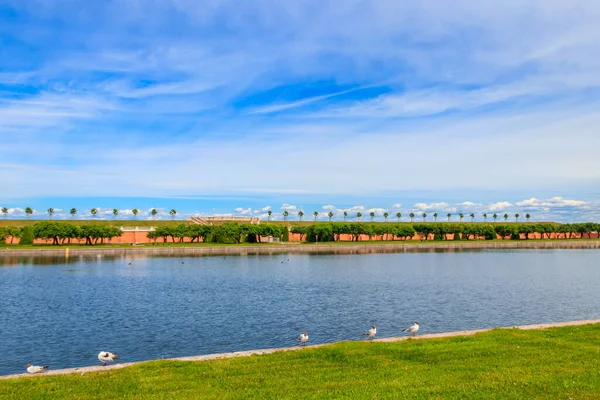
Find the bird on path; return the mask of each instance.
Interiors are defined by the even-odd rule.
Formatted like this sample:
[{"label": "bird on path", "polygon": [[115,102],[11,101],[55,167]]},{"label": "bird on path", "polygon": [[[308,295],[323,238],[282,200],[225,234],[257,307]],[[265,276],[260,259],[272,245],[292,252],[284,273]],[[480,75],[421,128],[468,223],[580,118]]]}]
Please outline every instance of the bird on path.
[{"label": "bird on path", "polygon": [[297,338],[301,345],[303,345],[309,340],[309,336],[307,332],[303,332],[305,333],[301,333]]},{"label": "bird on path", "polygon": [[26,364],[27,370],[28,373],[33,374],[39,373],[49,368],[48,366],[35,366],[29,363],[30,364]]},{"label": "bird on path", "polygon": [[372,326],[368,331],[369,332],[363,333],[363,336],[367,336],[368,338],[373,339],[375,336],[377,332],[377,330],[376,326]]},{"label": "bird on path", "polygon": [[119,360],[119,357],[114,353],[102,351],[98,354],[98,360],[105,364],[102,365],[106,366],[108,362],[112,362],[116,360]]},{"label": "bird on path", "polygon": [[402,331],[404,332],[413,334],[413,337],[419,330],[419,323],[418,321],[416,322],[408,328]]}]

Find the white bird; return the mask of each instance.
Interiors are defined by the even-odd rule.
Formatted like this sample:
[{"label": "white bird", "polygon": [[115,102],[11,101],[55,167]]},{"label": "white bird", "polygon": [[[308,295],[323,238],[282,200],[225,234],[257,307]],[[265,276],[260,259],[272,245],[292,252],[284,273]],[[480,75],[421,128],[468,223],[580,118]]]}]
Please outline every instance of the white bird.
[{"label": "white bird", "polygon": [[112,362],[116,360],[119,360],[119,357],[114,353],[102,351],[98,354],[98,358],[106,367],[107,363]]},{"label": "white bird", "polygon": [[413,335],[413,336],[418,332],[419,328],[419,323],[418,321],[416,322],[408,328],[404,330],[403,331],[403,332],[412,333]]},{"label": "white bird", "polygon": [[376,326],[372,326],[368,331],[368,332],[363,334],[363,336],[368,336],[371,340],[376,335],[377,331],[377,330]]},{"label": "white bird", "polygon": [[26,367],[27,367],[27,371],[28,373],[33,374],[39,373],[49,368],[48,366],[35,366],[31,364],[27,364]]},{"label": "white bird", "polygon": [[305,344],[309,339],[309,336],[307,332],[303,332],[305,333],[301,333],[297,338],[297,339],[301,344]]}]

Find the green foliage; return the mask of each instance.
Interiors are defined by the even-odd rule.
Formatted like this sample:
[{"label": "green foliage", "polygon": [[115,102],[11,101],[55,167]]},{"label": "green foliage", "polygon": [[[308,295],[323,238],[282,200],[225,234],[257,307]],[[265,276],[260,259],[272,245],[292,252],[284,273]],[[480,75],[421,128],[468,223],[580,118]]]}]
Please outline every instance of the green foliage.
[{"label": "green foliage", "polygon": [[282,243],[283,242],[289,242],[289,231],[287,227],[285,226],[283,226],[281,238]]},{"label": "green foliage", "polygon": [[21,231],[19,235],[20,240],[19,244],[22,245],[29,245],[33,244],[35,237],[33,228],[30,226],[26,226],[22,228],[21,227]]}]

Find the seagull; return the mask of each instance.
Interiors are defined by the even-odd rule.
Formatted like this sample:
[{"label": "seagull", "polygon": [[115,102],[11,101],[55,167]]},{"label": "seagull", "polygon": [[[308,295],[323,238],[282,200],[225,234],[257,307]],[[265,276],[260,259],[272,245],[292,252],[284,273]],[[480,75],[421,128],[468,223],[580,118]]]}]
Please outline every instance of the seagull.
[{"label": "seagull", "polygon": [[98,355],[98,359],[102,362],[103,362],[106,367],[107,363],[112,362],[116,360],[119,360],[119,357],[114,353],[102,351]]},{"label": "seagull", "polygon": [[309,336],[307,332],[303,332],[305,333],[301,333],[297,338],[298,341],[303,345],[309,340]]},{"label": "seagull", "polygon": [[368,331],[369,332],[363,333],[363,336],[368,336],[368,338],[373,339],[377,332],[377,330],[376,326],[372,326]]},{"label": "seagull", "polygon": [[49,368],[48,366],[35,366],[29,363],[29,364],[26,365],[28,373],[33,374],[39,373]]},{"label": "seagull", "polygon": [[413,335],[413,336],[418,332],[419,328],[419,323],[418,321],[413,324],[413,325],[408,328],[402,331],[408,333],[412,333]]}]

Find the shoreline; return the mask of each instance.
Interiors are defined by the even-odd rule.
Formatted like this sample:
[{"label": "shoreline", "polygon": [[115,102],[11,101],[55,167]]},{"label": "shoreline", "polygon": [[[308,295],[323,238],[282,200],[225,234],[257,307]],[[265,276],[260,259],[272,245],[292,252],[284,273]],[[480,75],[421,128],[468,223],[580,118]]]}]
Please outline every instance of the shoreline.
[{"label": "shoreline", "polygon": [[169,255],[173,256],[196,255],[246,255],[296,253],[338,253],[342,254],[399,252],[414,251],[478,249],[600,249],[600,240],[596,239],[586,240],[574,240],[536,241],[528,241],[524,240],[514,241],[472,241],[449,242],[385,243],[380,244],[372,242],[362,244],[358,243],[312,244],[275,244],[253,245],[193,246],[187,247],[183,246],[165,247],[138,246],[129,248],[110,248],[106,247],[100,248],[63,247],[55,248],[46,247],[38,249],[0,249],[0,258],[10,256],[66,256],[101,255],[127,255],[131,254],[150,255]]},{"label": "shoreline", "polygon": [[[0,376],[0,380],[19,379],[17,378],[63,375],[79,373],[82,377],[85,373],[98,372],[120,369],[135,365],[157,361],[201,361],[245,357],[291,351],[300,351],[304,349],[312,349],[332,345],[338,342],[312,345],[277,348],[273,348],[260,350],[252,350],[194,356],[191,356],[131,362],[102,366],[90,366],[51,370],[38,374],[30,374],[26,373],[6,375]],[[578,326],[596,324],[600,324],[600,319],[591,319],[552,323],[535,324],[519,326],[513,326],[449,332],[418,335],[419,336],[403,336],[375,339],[371,341],[367,340],[362,340],[365,342],[388,343],[399,342],[409,340],[421,340],[465,336],[470,336],[496,329],[509,329],[532,330],[561,327]]]}]

